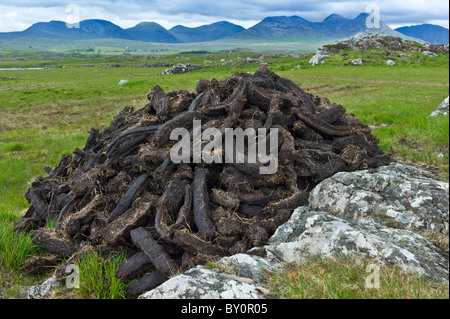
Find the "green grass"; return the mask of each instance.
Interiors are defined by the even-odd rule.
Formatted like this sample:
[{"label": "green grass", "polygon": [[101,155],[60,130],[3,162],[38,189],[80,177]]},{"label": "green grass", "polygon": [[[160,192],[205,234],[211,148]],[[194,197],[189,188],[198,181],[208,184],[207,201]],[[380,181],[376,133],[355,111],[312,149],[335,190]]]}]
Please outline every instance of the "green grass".
[{"label": "green grass", "polygon": [[449,161],[448,144],[449,118],[444,116],[435,118],[429,117],[430,113],[448,96],[448,55],[442,55],[437,58],[428,58],[428,63],[417,64],[418,59],[426,60],[424,56],[419,53],[415,54],[416,64],[404,63],[393,67],[383,65],[382,53],[372,52],[351,52],[351,59],[360,56],[375,56],[374,62],[360,67],[356,66],[346,66],[342,56],[334,55],[325,61],[324,65],[303,68],[299,71],[280,71],[280,75],[289,77],[298,83],[306,90],[322,97],[326,96],[333,102],[342,104],[348,112],[353,114],[364,123],[372,127],[373,134],[380,139],[380,146],[385,152],[394,151],[396,156],[411,162],[437,165],[444,178],[449,177]]},{"label": "green grass", "polygon": [[80,299],[121,299],[125,298],[125,290],[127,285],[115,276],[118,266],[126,259],[123,253],[106,259],[94,252],[88,252],[78,261],[79,273],[79,288],[75,288],[75,298]]},{"label": "green grass", "polygon": [[379,269],[379,283],[375,282],[375,270],[366,266],[377,263],[369,259],[343,258],[310,258],[312,259],[296,267],[288,267],[284,272],[273,274],[271,280],[272,289],[278,298],[287,299],[449,299],[449,284],[439,284],[428,281],[420,275],[401,272],[399,268],[393,266],[381,265]]},{"label": "green grass", "polygon": [[32,243],[29,235],[25,233],[15,232],[9,223],[1,220],[0,227],[0,268],[19,272],[22,268],[22,264],[23,260],[32,256],[36,253],[37,249]]},{"label": "green grass", "polygon": [[[109,56],[76,52],[20,51],[1,50],[0,67],[12,67],[53,66],[58,68],[41,70],[0,71],[0,266],[0,283],[6,297],[23,297],[22,284],[38,282],[41,277],[25,276],[20,273],[21,262],[27,257],[40,252],[31,242],[29,235],[13,233],[13,224],[29,207],[24,195],[31,180],[40,175],[45,175],[44,166],[54,167],[65,153],[69,154],[77,147],[83,148],[91,126],[102,129],[108,126],[114,115],[128,105],[139,109],[147,104],[146,94],[158,83],[165,91],[184,89],[194,91],[198,80],[215,78],[221,80],[237,72],[254,72],[259,64],[241,64],[248,56],[255,57],[256,52],[239,50],[212,53],[163,55],[159,52],[150,57],[119,53]],[[412,162],[437,165],[443,178],[448,178],[449,117],[432,118],[428,116],[448,95],[448,54],[431,59],[418,53],[404,59],[397,56],[384,56],[382,50],[332,55],[323,65],[312,67],[308,64],[310,55],[298,51],[300,58],[284,55],[264,59],[273,71],[298,83],[304,90],[341,104],[363,122],[371,126],[374,134],[380,139],[380,145],[386,152],[393,150],[396,156]],[[90,268],[97,267],[94,277],[109,278],[95,286],[94,279],[85,279],[90,286],[75,296],[79,298],[121,298],[121,292],[110,292],[108,286],[122,287],[109,276],[117,265],[117,260],[107,265],[92,256],[83,264]],[[202,65],[206,59],[212,67],[180,75],[160,75],[165,68],[137,68],[141,63],[190,63]],[[351,60],[359,57],[363,59],[364,67],[346,66]],[[387,59],[396,59],[396,67],[387,67],[383,62]],[[119,63],[120,68],[103,68],[102,63]],[[131,81],[123,86],[116,85],[122,78]],[[222,58],[236,65],[222,65]],[[93,64],[95,67],[80,67],[84,64]],[[49,221],[46,227],[54,227],[53,221]]]}]

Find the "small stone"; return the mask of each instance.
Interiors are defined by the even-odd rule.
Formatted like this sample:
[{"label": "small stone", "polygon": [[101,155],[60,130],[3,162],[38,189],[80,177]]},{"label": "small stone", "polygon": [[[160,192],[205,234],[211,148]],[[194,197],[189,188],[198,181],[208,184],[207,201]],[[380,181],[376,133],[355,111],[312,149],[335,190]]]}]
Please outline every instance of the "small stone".
[{"label": "small stone", "polygon": [[188,63],[186,64],[177,64],[168,69],[165,70],[162,74],[162,75],[177,74],[181,74],[189,72],[195,70],[201,69],[205,67],[207,66],[204,66],[196,65]]},{"label": "small stone", "polygon": [[438,55],[430,51],[424,51],[421,53],[429,57],[437,57]]},{"label": "small stone", "polygon": [[395,66],[396,64],[394,61],[390,60],[389,60],[384,63],[388,66]]},{"label": "small stone", "polygon": [[358,66],[362,66],[363,64],[362,60],[359,58],[351,61],[351,65]]},{"label": "small stone", "polygon": [[180,275],[171,278],[156,288],[139,296],[138,299],[195,299],[199,298],[206,299],[258,299],[262,297],[262,292],[266,290],[253,281],[249,279],[218,271],[217,269],[209,269],[198,266]]}]

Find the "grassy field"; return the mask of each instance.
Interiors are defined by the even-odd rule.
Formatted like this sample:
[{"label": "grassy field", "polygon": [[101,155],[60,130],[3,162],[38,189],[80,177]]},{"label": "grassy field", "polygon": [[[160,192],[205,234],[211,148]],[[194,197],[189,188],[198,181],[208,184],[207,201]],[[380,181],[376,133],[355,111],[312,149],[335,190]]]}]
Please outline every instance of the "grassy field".
[{"label": "grassy field", "polygon": [[[257,58],[257,52],[243,51],[165,55],[161,53],[138,55],[122,52],[109,56],[97,54],[97,51],[60,53],[41,51],[0,50],[0,68],[23,67],[47,67],[41,70],[0,71],[0,298],[23,298],[27,286],[43,280],[45,276],[24,276],[20,271],[22,260],[34,254],[46,254],[31,244],[29,236],[12,232],[12,222],[20,217],[29,206],[24,197],[29,182],[38,175],[45,175],[44,166],[54,167],[64,154],[84,145],[91,127],[102,128],[108,126],[114,115],[129,104],[137,109],[147,104],[146,95],[154,85],[158,84],[166,91],[178,89],[194,90],[198,80],[215,78],[221,80],[239,71],[254,72],[259,63],[243,63],[247,57]],[[446,180],[449,173],[449,117],[430,118],[429,114],[449,95],[449,67],[448,54],[433,58],[427,57],[420,53],[407,52],[410,56],[402,57],[396,52],[387,57],[383,51],[334,53],[323,65],[312,67],[308,64],[311,53],[299,52],[294,55],[258,58],[269,64],[271,69],[280,75],[292,79],[307,91],[341,104],[363,122],[371,126],[383,149],[406,161],[430,166]],[[137,66],[144,63],[191,63],[211,66],[200,70],[180,75],[160,75],[166,67],[141,68]],[[121,292],[99,292],[85,290],[82,295],[65,297],[97,298],[122,297]],[[348,63],[354,58],[362,58],[364,66],[352,66]],[[396,61],[397,66],[387,67],[383,62],[388,59]],[[118,82],[123,79],[130,81],[119,87]],[[93,265],[99,261],[92,257],[90,263]],[[109,269],[110,265],[105,265],[97,269]],[[119,290],[124,288],[119,284],[114,283]],[[287,278],[279,276],[279,282]],[[280,296],[290,296],[280,292]]]}]

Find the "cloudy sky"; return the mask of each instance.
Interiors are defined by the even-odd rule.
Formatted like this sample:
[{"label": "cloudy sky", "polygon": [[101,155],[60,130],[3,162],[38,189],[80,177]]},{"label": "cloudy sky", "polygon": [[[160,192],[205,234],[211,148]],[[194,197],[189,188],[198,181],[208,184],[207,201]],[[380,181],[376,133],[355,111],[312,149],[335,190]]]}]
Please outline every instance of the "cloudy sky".
[{"label": "cloudy sky", "polygon": [[305,0],[180,0],[101,0],[97,1],[87,0],[0,0],[0,32],[19,31],[24,30],[34,23],[43,21],[58,20],[72,23],[87,19],[102,19],[109,20],[124,28],[131,27],[142,21],[154,21],[168,29],[179,24],[192,27],[224,20],[232,22],[248,28],[254,25],[267,16],[292,15],[297,15],[311,21],[321,21],[331,13],[337,13],[352,19],[362,12],[374,13],[372,9],[379,10],[380,19],[393,28],[401,26],[426,23],[437,24],[449,28],[449,5],[447,0],[413,0],[409,1],[393,0],[366,1],[360,0],[346,0],[342,1],[330,0],[321,1]]}]

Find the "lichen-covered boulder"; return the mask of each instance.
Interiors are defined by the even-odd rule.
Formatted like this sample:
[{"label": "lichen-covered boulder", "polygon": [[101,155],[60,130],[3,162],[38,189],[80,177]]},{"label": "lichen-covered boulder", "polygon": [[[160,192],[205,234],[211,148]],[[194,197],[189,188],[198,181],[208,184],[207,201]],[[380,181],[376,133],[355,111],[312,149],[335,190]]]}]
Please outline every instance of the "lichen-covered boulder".
[{"label": "lichen-covered boulder", "polygon": [[391,60],[388,60],[384,63],[388,66],[394,66],[397,64],[395,62]]},{"label": "lichen-covered boulder", "polygon": [[359,58],[351,61],[351,65],[358,66],[362,66],[363,64],[362,60]]},{"label": "lichen-covered boulder", "polygon": [[177,64],[168,69],[165,70],[162,74],[162,75],[175,74],[183,74],[192,71],[197,70],[203,68],[203,66],[186,63],[188,64]]},{"label": "lichen-covered boulder", "polygon": [[345,219],[354,219],[362,223],[375,223],[399,229],[407,229],[427,237],[433,237],[443,249],[448,249],[449,197],[449,183],[442,181],[439,177],[408,165],[397,163],[392,163],[387,166],[379,167],[373,174],[366,171],[344,172],[338,173],[318,184],[310,194],[309,203],[311,209],[330,213]]},{"label": "lichen-covered boulder", "polygon": [[267,295],[267,290],[252,280],[247,278],[241,277],[216,269],[211,269],[200,266],[198,266],[189,270],[184,273],[171,278],[160,286],[139,296],[139,299],[234,299],[252,299],[261,298]]},{"label": "lichen-covered boulder", "polygon": [[319,50],[318,50],[314,56],[309,60],[309,64],[312,66],[318,65],[319,64],[323,64],[323,60],[324,60],[327,58],[329,58],[329,55],[325,54]]},{"label": "lichen-covered boulder", "polygon": [[422,51],[422,55],[423,54],[429,57],[437,57],[438,55],[430,51]]}]

